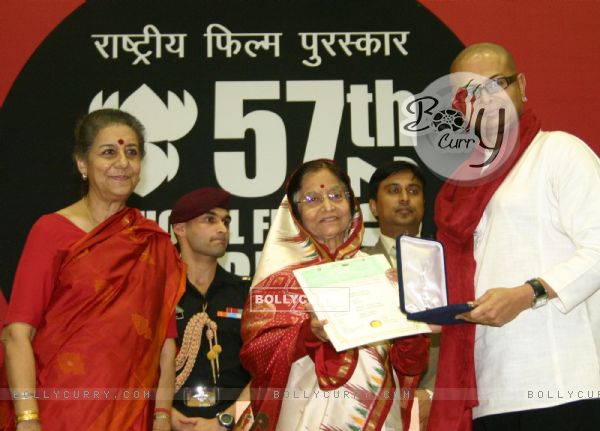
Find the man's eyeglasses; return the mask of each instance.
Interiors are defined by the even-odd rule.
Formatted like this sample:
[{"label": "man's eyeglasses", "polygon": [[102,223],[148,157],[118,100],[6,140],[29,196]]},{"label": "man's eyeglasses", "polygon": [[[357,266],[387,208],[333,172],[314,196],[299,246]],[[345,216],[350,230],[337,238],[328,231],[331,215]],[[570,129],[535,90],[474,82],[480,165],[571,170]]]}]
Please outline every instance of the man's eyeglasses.
[{"label": "man's eyeglasses", "polygon": [[338,203],[344,200],[350,198],[350,192],[340,187],[331,189],[327,192],[325,194],[316,192],[308,192],[301,197],[296,203],[305,205],[308,207],[316,207],[322,204],[326,197],[330,202]]},{"label": "man's eyeglasses", "polygon": [[484,90],[489,94],[495,94],[503,90],[505,90],[517,80],[518,73],[507,77],[503,76],[494,77],[490,79],[483,83],[478,85],[473,89],[469,89],[469,91],[473,96],[478,97],[481,95],[482,90]]}]

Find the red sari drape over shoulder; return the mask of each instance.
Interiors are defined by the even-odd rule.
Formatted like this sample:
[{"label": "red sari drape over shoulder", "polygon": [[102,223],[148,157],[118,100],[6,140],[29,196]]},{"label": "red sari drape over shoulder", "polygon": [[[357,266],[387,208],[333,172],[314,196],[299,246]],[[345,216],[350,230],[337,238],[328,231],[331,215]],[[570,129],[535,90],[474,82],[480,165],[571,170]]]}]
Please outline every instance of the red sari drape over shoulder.
[{"label": "red sari drape over shoulder", "polygon": [[138,210],[128,208],[116,214],[71,246],[64,254],[47,311],[35,335],[33,346],[36,363],[37,393],[43,430],[48,431],[63,431],[150,430],[152,425],[153,399],[158,381],[160,353],[178,300],[183,293],[185,285],[185,270],[167,234],[154,223],[144,218]]},{"label": "red sari drape over shoulder", "polygon": [[[446,182],[436,198],[435,219],[438,229],[437,236],[444,246],[445,252],[449,303],[465,303],[475,299],[475,287],[474,283],[476,267],[474,252],[473,234],[491,198],[540,130],[540,122],[531,110],[525,110],[519,119],[519,127],[510,132],[519,134],[514,148],[507,161],[489,182],[477,185],[461,185],[460,183]],[[436,388],[428,423],[428,431],[470,431],[472,427],[472,409],[478,404],[477,395],[474,356],[475,324],[445,325],[442,331],[439,364],[436,379]],[[470,169],[469,165],[465,164],[462,169]]]}]

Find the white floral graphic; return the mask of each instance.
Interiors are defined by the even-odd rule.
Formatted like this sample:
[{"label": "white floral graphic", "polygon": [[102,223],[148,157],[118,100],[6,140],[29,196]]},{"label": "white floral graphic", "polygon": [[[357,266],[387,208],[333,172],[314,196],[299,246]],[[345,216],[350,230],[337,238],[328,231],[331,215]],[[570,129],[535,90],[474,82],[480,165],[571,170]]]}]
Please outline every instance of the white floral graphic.
[{"label": "white floral graphic", "polygon": [[[118,91],[111,94],[104,100],[102,90],[94,97],[89,107],[89,111],[105,108],[114,108],[126,111],[138,118],[146,128],[146,155],[142,164],[142,173],[140,181],[134,192],[143,197],[149,194],[160,186],[166,180],[171,181],[177,173],[179,166],[179,155],[175,147],[172,143],[182,138],[190,132],[196,122],[198,115],[198,110],[196,102],[188,92],[184,90],[183,95],[183,100],[170,90],[167,95],[167,105],[148,85],[144,84],[120,103]],[[166,141],[166,152],[154,143]]]}]

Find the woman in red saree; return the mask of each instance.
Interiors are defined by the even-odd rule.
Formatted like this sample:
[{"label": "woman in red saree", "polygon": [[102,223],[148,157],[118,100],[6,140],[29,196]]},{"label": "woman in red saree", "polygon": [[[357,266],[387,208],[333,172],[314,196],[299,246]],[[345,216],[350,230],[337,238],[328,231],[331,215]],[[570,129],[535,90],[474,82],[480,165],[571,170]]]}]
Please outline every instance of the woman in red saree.
[{"label": "woman in red saree", "polygon": [[88,191],[82,199],[60,211],[41,217],[31,229],[17,271],[2,338],[6,348],[6,370],[15,412],[0,411],[0,423],[7,423],[7,429],[46,431],[171,430],[169,413],[173,394],[175,345],[174,314],[175,306],[184,289],[185,272],[167,233],[124,203],[138,184],[143,150],[143,128],[137,119],[122,111],[105,109],[89,113],[77,126],[74,159]]},{"label": "woman in red saree", "polygon": [[[243,314],[242,327],[243,347],[241,353],[242,363],[251,374],[252,399],[251,410],[243,420],[243,427],[255,430],[295,430],[299,429],[340,430],[402,430],[402,421],[407,428],[412,400],[412,391],[427,363],[429,341],[426,336],[415,336],[386,341],[337,352],[329,341],[323,327],[324,323],[302,308],[281,311],[263,310],[252,305],[252,292]],[[293,274],[292,269],[353,257],[359,254],[364,229],[358,204],[355,200],[348,177],[333,161],[315,160],[302,165],[288,180],[287,192],[270,230],[255,277],[253,292],[264,288],[266,293],[281,296],[299,293],[299,284]]]}]

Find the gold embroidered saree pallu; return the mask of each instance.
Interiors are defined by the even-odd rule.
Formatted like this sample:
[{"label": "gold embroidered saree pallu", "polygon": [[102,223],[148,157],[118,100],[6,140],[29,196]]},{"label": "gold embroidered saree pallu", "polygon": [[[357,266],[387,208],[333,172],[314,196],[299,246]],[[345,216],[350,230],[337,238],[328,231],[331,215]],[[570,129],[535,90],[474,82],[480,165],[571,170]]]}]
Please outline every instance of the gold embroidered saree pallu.
[{"label": "gold embroidered saree pallu", "polygon": [[185,270],[170,242],[169,236],[154,223],[146,219],[136,209],[126,209],[111,217],[73,245],[64,256],[49,307],[33,341],[41,422],[45,431],[62,431],[151,430],[152,414],[159,374],[159,357],[176,304],[185,287]]}]

